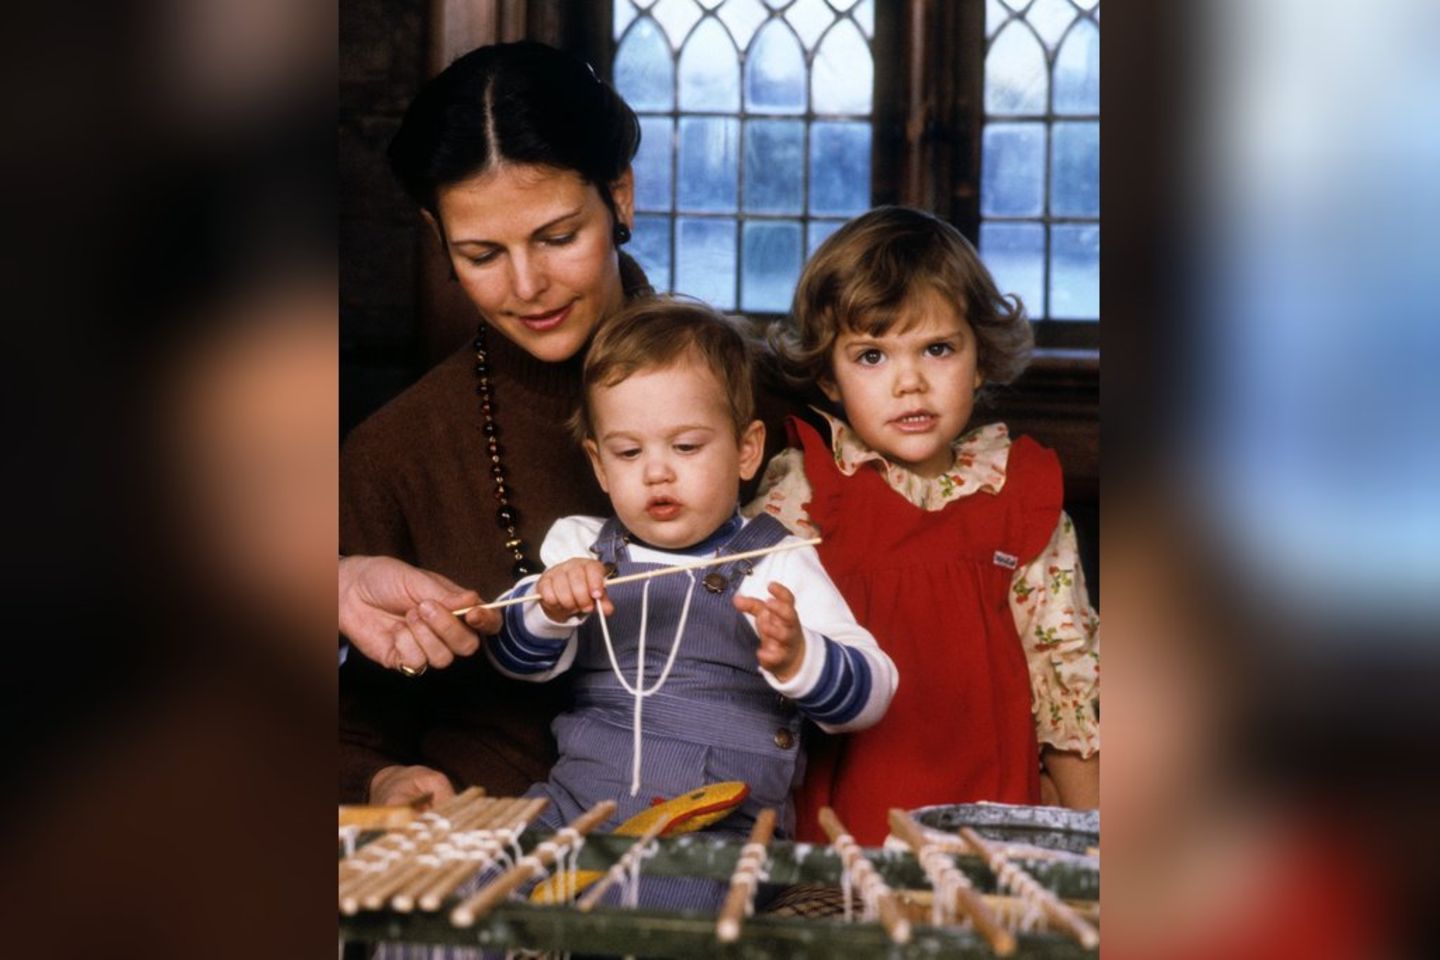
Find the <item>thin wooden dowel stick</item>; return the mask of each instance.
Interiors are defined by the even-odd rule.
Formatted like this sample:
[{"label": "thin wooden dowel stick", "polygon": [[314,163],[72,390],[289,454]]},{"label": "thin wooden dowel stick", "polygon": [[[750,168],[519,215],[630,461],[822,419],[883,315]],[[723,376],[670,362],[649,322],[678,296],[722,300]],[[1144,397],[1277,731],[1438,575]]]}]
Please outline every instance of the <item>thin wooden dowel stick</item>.
[{"label": "thin wooden dowel stick", "polygon": [[[378,909],[381,903],[373,899],[380,891],[392,888],[397,878],[410,874],[416,863],[416,857],[429,851],[441,838],[434,822],[430,820],[420,820],[408,825],[404,834],[396,832],[375,843],[388,843],[383,859],[388,861],[384,869],[362,871],[341,885],[339,904],[341,912],[352,915],[363,906],[367,909]],[[481,791],[466,797],[465,803],[447,808],[450,814],[444,818],[451,826],[468,821],[494,801],[484,797]]]},{"label": "thin wooden dowel stick", "polygon": [[426,838],[404,861],[393,868],[372,886],[359,892],[360,907],[367,910],[380,910],[388,899],[394,907],[396,898],[405,904],[408,911],[414,901],[404,896],[404,892],[430,878],[445,865],[438,854],[443,845],[451,844],[454,835],[482,829],[491,822],[496,812],[511,802],[503,799],[489,801],[484,806],[453,822],[450,829]]},{"label": "thin wooden dowel stick", "polygon": [[726,898],[717,917],[716,931],[717,939],[723,943],[732,943],[738,940],[744,918],[753,901],[760,874],[767,856],[767,848],[773,836],[777,812],[772,808],[764,808],[758,815],[737,863]]},{"label": "thin wooden dowel stick", "polygon": [[[433,884],[437,877],[459,864],[473,869],[477,865],[465,855],[452,853],[448,858],[438,846],[430,852],[439,863],[430,863],[425,870],[413,873],[400,885],[391,892],[389,906],[399,912],[411,912],[414,908],[419,892]],[[497,800],[478,817],[464,824],[458,824],[445,839],[445,843],[454,851],[460,837],[475,834],[486,836],[504,822],[508,812],[524,802],[516,798],[502,798]]]},{"label": "thin wooden dowel stick", "polygon": [[[389,893],[390,907],[398,912],[411,912],[414,908],[418,894],[421,890],[430,885],[440,872],[453,865],[452,861],[443,856],[438,843],[429,853],[435,860],[420,864],[421,869],[415,871]],[[444,839],[445,843],[453,849],[458,835],[476,834],[494,829],[503,823],[506,812],[523,801],[512,799],[505,799],[496,802],[470,821],[463,824],[457,824]],[[471,866],[472,862],[461,860]]]},{"label": "thin wooden dowel stick", "polygon": [[[425,825],[412,823],[403,830],[391,831],[385,836],[361,848],[339,862],[339,892],[342,897],[352,893],[361,886],[368,885],[381,871],[369,869],[379,861],[400,859],[405,847],[412,844],[411,836]],[[446,802],[436,814],[449,819],[483,798],[484,790],[478,787],[472,787]]]},{"label": "thin wooden dowel stick", "polygon": [[[491,867],[494,861],[493,857],[489,862],[481,864],[476,862],[460,862],[440,872],[429,884],[417,892],[416,903],[422,911],[433,912],[439,909],[444,898],[472,877]],[[496,849],[498,853],[500,843],[498,831],[509,829],[517,836],[548,804],[548,799],[542,797],[528,800],[520,800],[492,825],[492,829],[497,832]]]},{"label": "thin wooden dowel stick", "polygon": [[920,826],[903,809],[891,808],[888,817],[892,832],[911,847],[924,869],[938,898],[947,887],[955,890],[955,906],[961,913],[970,917],[975,927],[988,942],[997,955],[1008,956],[1016,950],[1016,940],[1013,934],[1000,923],[982,897],[974,890],[967,877],[956,869],[939,847],[929,841]]},{"label": "thin wooden dowel stick", "polygon": [[1020,867],[969,827],[961,827],[958,832],[988,864],[1002,886],[1021,897],[1039,905],[1052,926],[1070,935],[1085,949],[1092,950],[1099,946],[1099,936],[1095,928]]},{"label": "thin wooden dowel stick", "polygon": [[408,826],[404,835],[394,834],[390,837],[392,853],[385,857],[384,869],[362,871],[340,887],[340,910],[350,916],[364,906],[368,909],[378,909],[378,903],[369,906],[367,902],[377,891],[391,887],[398,877],[410,873],[417,857],[427,852],[458,823],[465,823],[496,802],[479,794],[470,797],[460,807],[451,809],[451,816],[444,819],[450,826],[442,828],[433,820],[417,821]]},{"label": "thin wooden dowel stick", "polygon": [[908,943],[911,938],[911,924],[900,909],[893,893],[880,877],[852,837],[830,807],[822,807],[817,817],[842,862],[842,869],[849,871],[859,887],[863,897],[873,896],[881,922],[892,942],[899,944]]},{"label": "thin wooden dowel stick", "polygon": [[[981,896],[990,908],[999,915],[1007,912],[1017,916],[1025,910],[1027,904],[1021,897],[999,894],[986,894]],[[1092,924],[1099,921],[1099,904],[1095,901],[1081,901],[1063,899],[1060,901],[1072,909],[1081,917]]]},{"label": "thin wooden dowel stick", "polygon": [[510,831],[513,836],[517,836],[549,801],[543,797],[530,800],[516,800],[516,806],[506,812],[492,827],[494,833],[493,846],[490,850],[491,855],[483,862],[474,861],[457,863],[439,873],[428,886],[419,891],[416,902],[420,910],[433,912],[439,909],[444,898],[472,878],[491,868],[500,856],[505,842],[502,831]]},{"label": "thin wooden dowel stick", "polygon": [[493,804],[485,804],[483,808],[470,811],[463,817],[451,822],[450,826],[443,831],[431,831],[429,835],[424,836],[402,864],[398,865],[373,886],[366,889],[360,897],[361,906],[367,910],[380,910],[388,898],[422,878],[433,873],[437,866],[431,861],[441,843],[447,843],[454,832],[477,829],[490,819]]},{"label": "thin wooden dowel stick", "polygon": [[[719,565],[737,560],[753,558],[821,544],[822,539],[817,537],[799,541],[783,542],[774,546],[709,558],[703,558],[660,569],[612,578],[605,581],[606,587]],[[515,597],[482,604],[478,604],[451,611],[452,615],[461,617],[475,609],[498,609],[517,604],[539,600],[539,594],[532,593],[521,597]]]},{"label": "thin wooden dowel stick", "polygon": [[400,828],[412,821],[417,814],[425,812],[432,806],[433,794],[427,793],[407,803],[391,805],[340,805],[338,809],[338,827],[354,826],[364,830],[380,830]]},{"label": "thin wooden dowel stick", "polygon": [[623,875],[623,871],[629,868],[643,853],[645,848],[661,834],[670,824],[669,819],[659,818],[641,835],[635,841],[606,873],[577,900],[576,905],[581,912],[589,912],[608,891]]},{"label": "thin wooden dowel stick", "polygon": [[538,845],[533,852],[453,910],[450,915],[451,924],[458,927],[471,926],[527,881],[538,876],[583,837],[614,814],[617,808],[615,801],[605,800],[581,815],[559,831],[549,840]]}]

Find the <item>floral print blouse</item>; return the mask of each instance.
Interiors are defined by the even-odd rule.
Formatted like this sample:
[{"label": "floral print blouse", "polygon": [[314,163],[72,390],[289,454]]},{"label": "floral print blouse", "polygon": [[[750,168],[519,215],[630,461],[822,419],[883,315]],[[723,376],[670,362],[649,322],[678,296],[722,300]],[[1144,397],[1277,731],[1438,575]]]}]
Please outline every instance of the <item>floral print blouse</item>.
[{"label": "floral print blouse", "polygon": [[[1090,606],[1072,522],[1063,511],[1049,543],[1033,562],[1016,570],[1010,593],[1010,609],[1028,661],[1038,742],[1088,757],[1099,751],[1099,616]],[[847,477],[865,466],[882,471],[889,486],[913,504],[928,511],[938,511],[951,501],[978,494],[997,494],[1004,485],[1011,441],[1004,423],[989,424],[970,431],[954,442],[955,461],[951,469],[937,478],[920,477],[868,447],[842,420],[823,414],[830,425],[836,465]],[[802,451],[792,448],[779,453],[768,465],[756,498],[741,511],[749,518],[768,511],[794,533],[809,537],[816,533],[803,508],[813,492],[804,472]]]}]

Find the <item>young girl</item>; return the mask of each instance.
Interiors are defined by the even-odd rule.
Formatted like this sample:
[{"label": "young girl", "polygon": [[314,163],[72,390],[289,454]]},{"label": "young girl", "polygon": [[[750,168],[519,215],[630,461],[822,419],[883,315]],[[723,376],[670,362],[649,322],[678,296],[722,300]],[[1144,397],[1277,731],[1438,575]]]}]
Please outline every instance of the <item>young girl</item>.
[{"label": "young girl", "polygon": [[869,730],[818,743],[796,804],[800,839],[820,839],[815,819],[819,806],[832,806],[861,843],[878,844],[885,835],[888,808],[979,801],[1042,803],[1042,763],[1050,781],[1044,796],[1078,808],[1098,806],[1098,618],[1089,605],[1071,521],[1062,513],[1062,475],[1055,453],[1026,438],[1011,439],[1002,423],[969,428],[975,396],[985,383],[1009,383],[1025,366],[1033,337],[1022,309],[1003,298],[969,243],[951,226],[919,211],[887,206],[852,220],[824,242],[801,274],[791,318],[772,332],[771,343],[783,372],[794,384],[816,384],[839,416],[819,412],[815,424],[790,420],[792,447],[770,462],[759,496],[745,513],[770,512],[798,535],[822,534],[821,559],[860,622],[873,632],[904,678],[884,720]]}]

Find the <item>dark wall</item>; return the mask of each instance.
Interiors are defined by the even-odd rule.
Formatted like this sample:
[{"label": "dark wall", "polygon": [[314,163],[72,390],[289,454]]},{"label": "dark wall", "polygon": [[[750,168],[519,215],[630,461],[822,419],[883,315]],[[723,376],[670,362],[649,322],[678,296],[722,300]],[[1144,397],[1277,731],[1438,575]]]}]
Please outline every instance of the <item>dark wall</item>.
[{"label": "dark wall", "polygon": [[340,300],[341,436],[415,379],[422,370],[418,316],[418,232],[424,225],[389,173],[384,151],[411,99],[426,75],[427,0],[345,0],[340,10],[339,128],[338,132]]}]

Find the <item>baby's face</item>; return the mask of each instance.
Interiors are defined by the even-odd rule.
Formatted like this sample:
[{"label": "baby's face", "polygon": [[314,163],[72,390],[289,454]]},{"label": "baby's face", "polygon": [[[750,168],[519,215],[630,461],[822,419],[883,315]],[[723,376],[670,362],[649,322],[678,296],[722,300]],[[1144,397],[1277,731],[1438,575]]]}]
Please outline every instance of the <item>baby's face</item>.
[{"label": "baby's face", "polygon": [[863,442],[890,460],[924,477],[937,477],[953,466],[952,445],[970,418],[975,394],[984,379],[978,369],[977,345],[973,330],[954,307],[933,290],[924,290],[905,305],[900,320],[881,337],[847,330],[838,337],[830,354],[834,379],[822,381],[821,387],[831,400],[842,404],[848,422]]},{"label": "baby's face", "polygon": [[752,422],[738,442],[724,388],[708,367],[687,357],[668,367],[638,371],[616,385],[591,391],[590,408],[596,438],[584,442],[600,483],[608,493],[618,517],[632,533],[652,545],[671,549],[687,547],[704,539],[734,513],[740,481],[754,476],[763,455],[764,424]]}]

